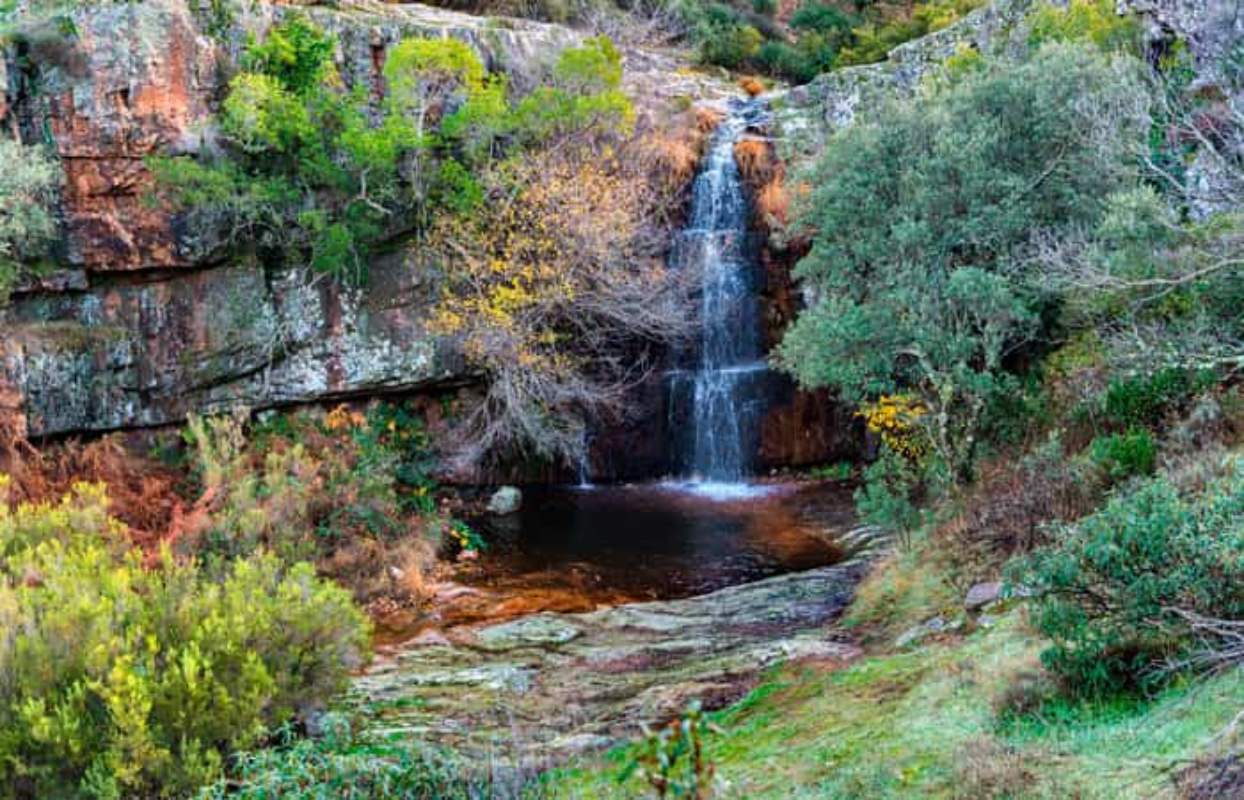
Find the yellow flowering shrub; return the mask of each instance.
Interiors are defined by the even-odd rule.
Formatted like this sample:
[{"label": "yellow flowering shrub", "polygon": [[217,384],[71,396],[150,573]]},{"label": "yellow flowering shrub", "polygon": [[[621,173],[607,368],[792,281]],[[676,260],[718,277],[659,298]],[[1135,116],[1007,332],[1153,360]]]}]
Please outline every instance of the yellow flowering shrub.
[{"label": "yellow flowering shrub", "polygon": [[876,402],[862,404],[856,415],[864,419],[869,430],[880,435],[883,444],[894,452],[913,462],[921,459],[928,451],[928,440],[918,421],[927,413],[927,408],[911,394],[882,395]]}]

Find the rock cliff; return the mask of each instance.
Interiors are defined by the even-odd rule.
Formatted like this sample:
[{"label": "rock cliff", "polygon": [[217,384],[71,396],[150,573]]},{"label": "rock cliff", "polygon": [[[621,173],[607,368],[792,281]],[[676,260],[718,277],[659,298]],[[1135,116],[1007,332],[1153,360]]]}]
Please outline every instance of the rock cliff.
[{"label": "rock cliff", "polygon": [[[65,270],[19,289],[8,312],[0,352],[0,413],[33,436],[176,423],[189,410],[213,411],[238,404],[259,407],[423,386],[461,376],[461,370],[425,332],[423,316],[430,288],[394,254],[373,265],[368,291],[354,291],[249,264],[224,262],[216,245],[226,232],[196,229],[145,199],[152,181],[143,159],[156,152],[192,153],[212,144],[212,116],[243,43],[292,9],[258,3],[235,18],[220,19],[184,0],[148,0],[144,2],[84,6],[72,12],[70,25],[34,25],[21,31],[0,57],[0,123],[31,141],[46,140],[59,156],[65,172],[62,206]],[[520,86],[565,47],[578,41],[578,34],[563,27],[516,20],[490,20],[418,5],[387,5],[365,1],[299,10],[338,35],[337,64],[346,82],[383,92],[382,68],[387,48],[409,34],[454,37],[472,44],[490,67],[504,71]]]}]

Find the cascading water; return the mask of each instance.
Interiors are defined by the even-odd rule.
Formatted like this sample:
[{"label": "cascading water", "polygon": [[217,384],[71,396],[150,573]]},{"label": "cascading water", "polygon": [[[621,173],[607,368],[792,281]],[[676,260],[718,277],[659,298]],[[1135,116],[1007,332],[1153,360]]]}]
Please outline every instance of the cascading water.
[{"label": "cascading water", "polygon": [[689,224],[675,242],[674,267],[697,270],[702,277],[700,341],[693,357],[680,369],[669,372],[670,426],[676,443],[675,466],[693,481],[716,485],[742,481],[748,474],[757,444],[759,419],[763,410],[767,369],[764,360],[756,295],[757,265],[748,231],[748,206],[733,149],[747,128],[760,122],[767,110],[760,100],[736,101],[715,132],[701,170],[694,181]]}]

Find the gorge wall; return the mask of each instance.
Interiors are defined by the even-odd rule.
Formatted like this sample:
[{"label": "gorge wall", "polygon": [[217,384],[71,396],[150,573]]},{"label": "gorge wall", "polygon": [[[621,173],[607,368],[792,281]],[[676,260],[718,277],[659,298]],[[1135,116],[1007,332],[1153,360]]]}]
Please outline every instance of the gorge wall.
[{"label": "gorge wall", "polygon": [[[464,377],[462,365],[424,330],[430,288],[396,251],[372,264],[367,290],[354,290],[222,256],[229,231],[195,228],[145,199],[152,180],[143,159],[155,152],[193,153],[213,143],[212,117],[239,51],[250,34],[259,34],[291,8],[265,5],[228,22],[207,19],[181,0],[87,6],[71,12],[73,34],[66,36],[50,22],[17,35],[0,57],[0,125],[29,141],[48,141],[66,172],[61,204],[65,268],[17,290],[4,319],[0,355],[0,408],[32,437],[177,423],[191,410],[212,412],[239,405],[256,408],[394,390],[411,390]],[[299,9],[338,37],[338,66],[347,83],[383,89],[381,69],[387,48],[409,34],[460,38],[519,85],[579,37],[567,28],[524,21],[493,21],[422,6],[363,3],[340,9]]]}]

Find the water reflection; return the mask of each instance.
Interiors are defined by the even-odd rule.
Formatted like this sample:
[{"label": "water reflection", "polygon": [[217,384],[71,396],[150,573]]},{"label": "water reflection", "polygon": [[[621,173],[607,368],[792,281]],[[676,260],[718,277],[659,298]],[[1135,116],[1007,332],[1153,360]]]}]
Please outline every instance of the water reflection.
[{"label": "water reflection", "polygon": [[464,570],[461,580],[482,586],[525,583],[547,589],[562,588],[600,595],[603,602],[615,602],[618,596],[634,599],[683,597],[777,574],[834,563],[842,557],[834,536],[853,522],[849,493],[833,486],[781,485],[742,488],[738,485],[690,484],[646,484],[633,486],[602,487],[589,491],[561,489],[528,490],[522,511],[508,517],[476,520],[491,545],[481,562]]}]

